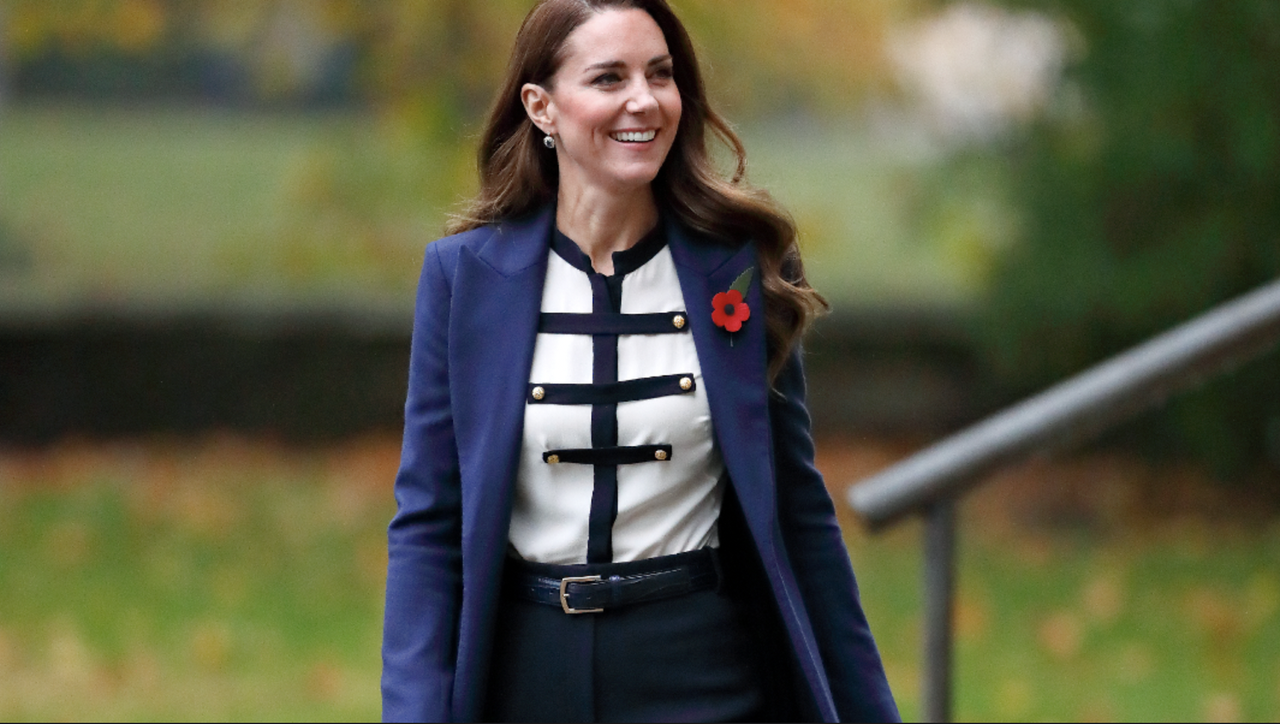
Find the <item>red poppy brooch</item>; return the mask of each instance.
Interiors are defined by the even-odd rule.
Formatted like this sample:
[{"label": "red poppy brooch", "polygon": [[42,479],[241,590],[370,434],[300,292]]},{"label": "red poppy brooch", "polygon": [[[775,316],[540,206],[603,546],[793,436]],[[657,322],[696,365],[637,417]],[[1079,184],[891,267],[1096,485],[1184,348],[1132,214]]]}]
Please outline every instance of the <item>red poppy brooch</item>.
[{"label": "red poppy brooch", "polygon": [[728,291],[717,293],[712,300],[712,319],[715,324],[731,333],[738,332],[742,326],[750,317],[750,307],[743,301],[754,275],[754,267],[750,267],[737,277]]}]

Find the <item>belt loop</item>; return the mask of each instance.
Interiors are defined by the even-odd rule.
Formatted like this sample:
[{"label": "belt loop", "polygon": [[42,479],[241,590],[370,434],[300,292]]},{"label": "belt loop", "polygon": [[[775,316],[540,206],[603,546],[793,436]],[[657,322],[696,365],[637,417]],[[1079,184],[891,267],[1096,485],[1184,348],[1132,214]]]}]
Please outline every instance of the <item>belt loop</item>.
[{"label": "belt loop", "polygon": [[609,601],[606,607],[611,608],[618,605],[622,602],[623,593],[621,585],[623,578],[618,575],[611,575],[606,580],[608,584],[608,593]]},{"label": "belt loop", "polygon": [[717,594],[722,594],[725,586],[725,577],[720,554],[720,548],[708,548],[711,558],[716,577],[715,590]]}]

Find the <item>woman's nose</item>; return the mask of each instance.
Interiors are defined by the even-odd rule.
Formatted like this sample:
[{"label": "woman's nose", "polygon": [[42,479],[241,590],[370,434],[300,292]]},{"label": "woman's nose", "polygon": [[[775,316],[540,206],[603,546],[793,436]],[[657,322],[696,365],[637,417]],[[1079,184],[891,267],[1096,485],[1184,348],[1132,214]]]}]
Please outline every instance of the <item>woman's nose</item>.
[{"label": "woman's nose", "polygon": [[647,83],[641,83],[628,101],[626,109],[630,113],[638,115],[656,109],[659,103],[652,93]]}]

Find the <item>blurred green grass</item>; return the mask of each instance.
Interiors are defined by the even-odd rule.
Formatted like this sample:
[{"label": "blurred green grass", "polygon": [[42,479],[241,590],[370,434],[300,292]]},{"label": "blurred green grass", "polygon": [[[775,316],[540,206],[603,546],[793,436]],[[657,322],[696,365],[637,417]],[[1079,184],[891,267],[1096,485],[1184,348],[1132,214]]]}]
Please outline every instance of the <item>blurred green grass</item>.
[{"label": "blurred green grass", "polygon": [[[274,114],[188,108],[103,108],[55,105],[10,107],[0,120],[0,214],[26,262],[8,269],[2,301],[12,308],[43,310],[97,305],[206,309],[243,300],[262,303],[357,302],[381,298],[385,290],[366,273],[369,265],[388,265],[403,291],[416,281],[420,248],[398,256],[366,244],[379,219],[370,219],[368,230],[338,228],[319,206],[339,170],[364,170],[353,159],[376,165],[390,157],[369,118],[356,115]],[[385,213],[381,188],[370,186],[372,212]],[[381,173],[394,181],[401,167],[388,161]],[[433,230],[417,234],[418,245],[435,236]],[[407,210],[400,221],[412,224],[418,219]]]},{"label": "blurred green grass", "polygon": [[392,508],[385,458],[354,443],[328,456],[300,456],[222,439],[195,448],[169,445],[64,448],[51,456],[5,457],[0,482],[0,681],[0,717],[7,720],[128,719],[142,720],[369,719],[377,716],[381,597],[385,568],[384,530]]},{"label": "blurred green grass", "polygon": [[[1280,619],[1276,616],[1280,588],[1275,566],[1280,553],[1280,531],[1231,536],[1215,541],[1210,533],[1189,546],[1185,541],[1092,540],[1082,536],[993,542],[970,522],[963,533],[956,625],[956,717],[961,720],[1043,721],[1274,721],[1280,713]],[[850,545],[865,604],[905,717],[919,716],[920,635],[920,529],[913,525],[882,540],[854,540]]]},{"label": "blurred green grass", "polygon": [[[0,451],[0,710],[3,720],[87,719],[377,719],[385,524],[392,513],[391,490],[399,443],[389,436],[307,451],[216,437],[196,442],[68,443],[40,452]],[[957,619],[957,717],[966,720],[1275,720],[1280,705],[1280,526],[1215,526],[1195,517],[1173,517],[1131,530],[1000,525],[990,512],[1007,504],[1007,491],[987,490],[964,509]],[[860,531],[844,510],[847,535],[866,606],[905,717],[919,716],[920,530],[914,523],[874,538]],[[897,458],[906,448],[833,439],[821,442],[819,462],[834,485]]]},{"label": "blurred green grass", "polygon": [[[422,247],[441,233],[447,211],[466,195],[470,175],[457,154],[430,147],[367,114],[271,114],[189,108],[100,108],[70,105],[18,105],[0,115],[0,220],[23,263],[1,267],[0,304],[9,311],[79,308],[101,304],[157,308],[284,304],[359,307],[372,304],[410,310]],[[948,251],[924,237],[919,220],[921,154],[874,135],[864,124],[778,121],[745,126],[753,181],[773,189],[798,217],[813,281],[836,302],[928,306],[962,303],[975,293],[975,276]],[[459,143],[474,142],[463,130]]]},{"label": "blurred green grass", "polygon": [[281,181],[311,148],[322,124],[257,118],[248,123],[229,114],[200,112],[170,113],[81,108],[38,107],[10,109],[0,121],[0,211],[30,252],[31,267],[22,279],[25,293],[38,301],[55,303],[110,300],[137,295],[210,294],[218,289],[222,250],[240,244],[256,244],[276,232],[284,201]]}]

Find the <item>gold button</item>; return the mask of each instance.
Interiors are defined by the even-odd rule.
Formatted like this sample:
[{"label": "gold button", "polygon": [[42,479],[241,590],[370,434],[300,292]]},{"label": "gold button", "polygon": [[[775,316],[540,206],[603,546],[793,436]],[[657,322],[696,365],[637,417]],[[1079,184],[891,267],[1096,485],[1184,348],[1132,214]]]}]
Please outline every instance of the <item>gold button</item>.
[{"label": "gold button", "polygon": [[680,385],[681,389],[685,391],[689,391],[693,386],[693,381],[690,377],[685,377],[680,380]]},{"label": "gold button", "polygon": [[661,461],[666,461],[668,458],[668,453],[664,450],[658,450],[655,454],[656,460]]},{"label": "gold button", "polygon": [[544,388],[539,386],[540,387],[535,387],[532,391],[532,397],[536,400],[540,401],[544,399],[545,395],[545,391]]},{"label": "gold button", "polygon": [[552,454],[552,455],[547,456],[546,463],[554,465],[560,463],[560,457],[557,455]]},{"label": "gold button", "polygon": [[686,320],[684,316],[680,315],[676,315],[673,319],[673,323],[674,327],[678,329],[682,329],[686,324]]}]

